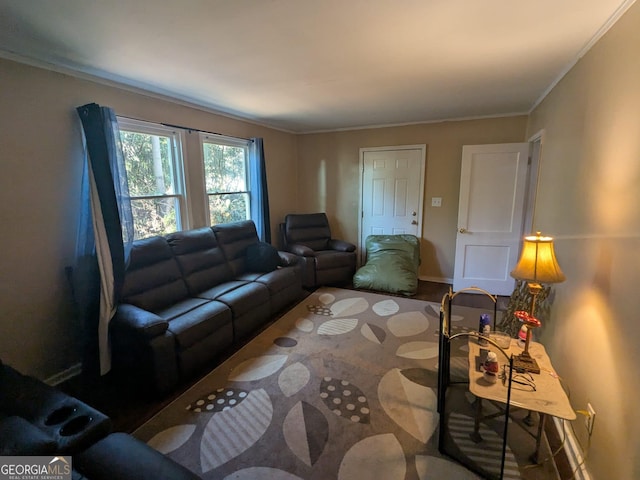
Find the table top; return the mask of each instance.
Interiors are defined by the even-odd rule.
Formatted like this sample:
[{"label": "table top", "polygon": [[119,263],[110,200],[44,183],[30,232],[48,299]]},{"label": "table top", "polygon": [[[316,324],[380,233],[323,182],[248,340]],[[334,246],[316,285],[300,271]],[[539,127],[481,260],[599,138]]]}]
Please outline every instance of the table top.
[{"label": "table top", "polygon": [[[537,362],[541,370],[540,374],[531,374],[536,388],[535,392],[530,386],[512,383],[511,396],[511,405],[538,412],[569,420],[574,420],[576,415],[546,352],[544,346],[536,342],[531,341],[529,347],[529,353]],[[494,383],[490,383],[484,379],[483,373],[479,367],[481,363],[481,348],[496,352],[501,372],[508,359],[491,344],[485,346],[479,345],[477,338],[469,338],[469,390],[477,397],[506,403],[507,387],[500,378]],[[510,347],[504,350],[510,355],[519,355],[523,350],[516,339],[512,339]]]}]

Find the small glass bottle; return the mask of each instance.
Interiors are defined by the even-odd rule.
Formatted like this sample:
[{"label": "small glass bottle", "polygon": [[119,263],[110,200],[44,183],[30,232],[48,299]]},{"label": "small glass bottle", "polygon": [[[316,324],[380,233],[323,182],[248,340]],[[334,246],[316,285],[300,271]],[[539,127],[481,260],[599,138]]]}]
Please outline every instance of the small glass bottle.
[{"label": "small glass bottle", "polygon": [[491,319],[489,314],[484,313],[480,315],[479,328],[479,332],[480,336],[477,342],[481,345],[487,345],[488,343],[485,337],[489,337],[491,329]]}]

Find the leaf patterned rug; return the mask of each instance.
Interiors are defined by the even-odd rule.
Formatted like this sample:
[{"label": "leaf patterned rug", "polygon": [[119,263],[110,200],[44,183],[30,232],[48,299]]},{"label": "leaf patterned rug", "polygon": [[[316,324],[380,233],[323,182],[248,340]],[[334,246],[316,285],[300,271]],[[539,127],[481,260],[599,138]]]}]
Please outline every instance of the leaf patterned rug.
[{"label": "leaf patterned rug", "polygon": [[[335,288],[322,288],[310,295],[162,411],[137,430],[134,435],[206,479],[274,480],[321,479],[357,480],[366,479],[402,480],[473,479],[478,478],[463,467],[439,455],[437,448],[438,415],[436,410],[439,304],[417,300]],[[466,330],[477,324],[477,310],[463,307],[453,319],[455,328]]]}]

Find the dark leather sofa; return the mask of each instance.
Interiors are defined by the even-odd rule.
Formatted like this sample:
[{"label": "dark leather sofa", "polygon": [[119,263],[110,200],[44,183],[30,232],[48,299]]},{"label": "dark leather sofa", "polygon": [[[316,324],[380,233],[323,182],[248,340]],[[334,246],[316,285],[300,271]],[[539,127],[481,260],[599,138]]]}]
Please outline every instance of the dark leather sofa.
[{"label": "dark leather sofa", "polygon": [[92,480],[154,480],[161,479],[194,480],[199,477],[182,466],[126,433],[111,433],[111,421],[105,415],[88,405],[32,377],[24,375],[0,361],[0,456],[22,456],[26,455],[49,456],[70,456],[72,460],[72,478]]},{"label": "dark leather sofa", "polygon": [[296,255],[279,251],[259,241],[253,221],[244,221],[174,233],[163,237],[153,237],[134,242],[125,278],[122,301],[110,326],[113,370],[147,384],[161,392],[171,389],[184,379],[193,375],[227,348],[255,333],[279,312],[298,301],[302,295],[301,277]]}]

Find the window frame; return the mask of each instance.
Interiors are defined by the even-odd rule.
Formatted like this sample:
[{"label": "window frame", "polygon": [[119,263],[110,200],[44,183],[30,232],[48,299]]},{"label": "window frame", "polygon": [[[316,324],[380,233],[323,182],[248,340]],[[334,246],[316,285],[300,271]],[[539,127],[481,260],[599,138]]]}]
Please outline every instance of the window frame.
[{"label": "window frame", "polygon": [[176,231],[182,231],[190,228],[190,217],[185,176],[185,136],[184,131],[156,123],[123,117],[117,117],[118,125],[119,130],[129,132],[151,135],[168,137],[170,142],[172,179],[174,188],[174,194],[164,194],[133,196],[129,193],[130,200],[163,199],[177,199],[178,209],[176,213]]},{"label": "window frame", "polygon": [[[245,194],[247,197],[246,214],[246,220],[251,220],[252,202],[254,201],[251,186],[251,177],[250,150],[251,140],[204,132],[199,132],[200,157],[200,161],[202,169],[202,178],[207,225],[212,226],[211,222],[210,199],[211,196],[216,196],[234,194]],[[210,193],[207,188],[206,170],[204,165],[205,157],[204,147],[205,143],[234,147],[244,148],[245,186],[246,190],[241,191]]]}]

